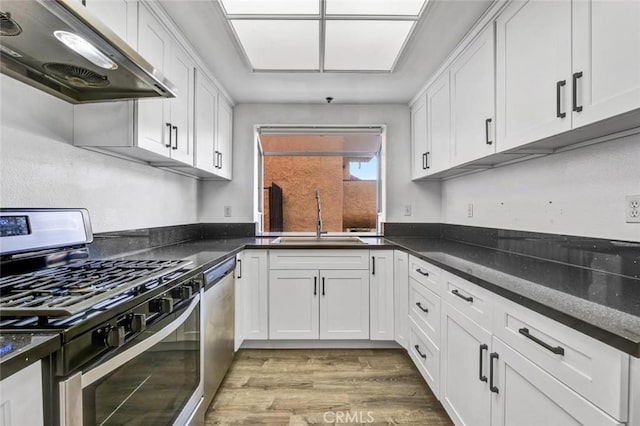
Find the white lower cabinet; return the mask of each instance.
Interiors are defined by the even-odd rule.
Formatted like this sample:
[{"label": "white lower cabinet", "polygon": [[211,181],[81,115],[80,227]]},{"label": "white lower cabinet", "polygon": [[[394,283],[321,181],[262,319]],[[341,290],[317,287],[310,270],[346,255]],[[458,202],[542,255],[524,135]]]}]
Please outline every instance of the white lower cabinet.
[{"label": "white lower cabinet", "polygon": [[395,340],[406,349],[409,347],[409,318],[408,314],[409,292],[409,257],[407,253],[400,250],[394,250],[394,292]]},{"label": "white lower cabinet", "polygon": [[487,426],[491,424],[491,395],[488,382],[489,370],[489,354],[491,350],[491,334],[447,303],[443,303],[442,310],[442,330],[441,343],[442,355],[440,393],[440,400],[443,406],[455,424],[462,425]]},{"label": "white lower cabinet", "polygon": [[266,250],[245,250],[237,256],[236,279],[236,287],[242,287],[241,307],[239,306],[242,316],[241,320],[243,329],[242,333],[245,339],[263,340],[268,338],[268,259]]},{"label": "white lower cabinet", "polygon": [[269,339],[369,339],[369,276],[367,270],[271,270],[269,274]]},{"label": "white lower cabinet", "polygon": [[410,320],[409,345],[408,352],[414,363],[436,397],[439,397],[440,369],[440,351],[411,318]]},{"label": "white lower cabinet", "polygon": [[40,360],[19,371],[4,379],[0,383],[0,425],[4,426],[37,425],[44,425],[42,365]]},{"label": "white lower cabinet", "polygon": [[623,425],[609,416],[556,379],[542,370],[518,352],[499,339],[493,337],[491,368],[493,374],[490,378],[494,383],[494,388],[490,391],[492,396],[491,409],[491,426],[515,425],[520,426],[566,426],[577,425],[594,426]]},{"label": "white lower cabinet", "polygon": [[371,308],[370,317],[370,336],[371,340],[394,340],[394,260],[394,250],[372,250],[370,253],[371,260],[370,279],[370,304]]}]

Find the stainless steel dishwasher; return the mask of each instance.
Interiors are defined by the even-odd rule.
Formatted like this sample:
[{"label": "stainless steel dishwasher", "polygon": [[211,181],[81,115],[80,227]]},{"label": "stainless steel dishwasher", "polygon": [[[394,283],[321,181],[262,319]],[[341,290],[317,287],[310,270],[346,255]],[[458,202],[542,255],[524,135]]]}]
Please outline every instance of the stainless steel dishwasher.
[{"label": "stainless steel dishwasher", "polygon": [[200,418],[204,421],[204,417],[211,402],[234,358],[234,307],[235,303],[234,290],[234,273],[236,263],[235,256],[221,264],[204,272],[204,294],[202,306],[203,318],[203,365],[204,399],[202,406]]}]

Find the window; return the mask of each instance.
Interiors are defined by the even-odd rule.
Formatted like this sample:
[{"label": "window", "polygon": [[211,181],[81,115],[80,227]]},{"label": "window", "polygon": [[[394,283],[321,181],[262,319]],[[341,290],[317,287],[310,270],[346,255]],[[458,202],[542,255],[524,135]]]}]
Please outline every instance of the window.
[{"label": "window", "polygon": [[262,172],[260,201],[259,212],[262,232],[316,232],[317,221],[316,191],[320,193],[323,231],[334,233],[356,232],[361,233],[376,233],[383,214],[382,201],[383,178],[381,171],[384,133],[382,127],[373,128],[301,129],[264,127],[259,130],[258,145]]}]

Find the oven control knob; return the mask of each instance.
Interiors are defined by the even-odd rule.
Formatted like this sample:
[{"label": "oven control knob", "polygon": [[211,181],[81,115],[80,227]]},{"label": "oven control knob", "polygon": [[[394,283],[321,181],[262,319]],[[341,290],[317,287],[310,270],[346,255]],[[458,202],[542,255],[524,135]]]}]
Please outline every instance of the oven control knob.
[{"label": "oven control knob", "polygon": [[117,327],[112,327],[108,330],[107,335],[105,341],[107,347],[118,347],[122,346],[125,342],[125,328],[122,326],[115,326]]},{"label": "oven control knob", "polygon": [[173,309],[173,299],[169,297],[160,297],[162,298],[152,299],[149,303],[149,312],[165,313],[170,313]]},{"label": "oven control knob", "polygon": [[146,318],[145,314],[137,313],[132,316],[131,320],[130,327],[133,332],[141,332],[145,330],[146,328]]},{"label": "oven control knob", "polygon": [[171,290],[171,294],[172,298],[176,299],[185,300],[191,298],[192,294],[192,287],[191,287],[187,285],[181,285]]}]

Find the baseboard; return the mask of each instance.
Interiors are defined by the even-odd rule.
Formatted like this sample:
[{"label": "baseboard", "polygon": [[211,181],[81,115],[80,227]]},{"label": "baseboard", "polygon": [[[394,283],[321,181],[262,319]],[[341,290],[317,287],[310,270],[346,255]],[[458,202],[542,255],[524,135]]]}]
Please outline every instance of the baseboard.
[{"label": "baseboard", "polygon": [[239,349],[405,349],[395,341],[348,340],[245,340]]}]

